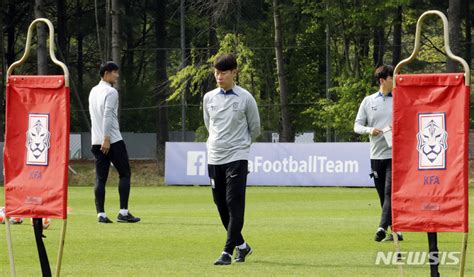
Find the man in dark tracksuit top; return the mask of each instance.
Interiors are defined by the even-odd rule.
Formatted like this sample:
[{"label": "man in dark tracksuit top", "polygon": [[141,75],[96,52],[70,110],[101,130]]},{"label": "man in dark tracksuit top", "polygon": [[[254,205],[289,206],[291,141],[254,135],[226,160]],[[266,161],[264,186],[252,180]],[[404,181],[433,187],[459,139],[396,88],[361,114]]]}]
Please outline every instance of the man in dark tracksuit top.
[{"label": "man in dark tracksuit top", "polygon": [[[384,65],[377,68],[375,72],[375,78],[380,85],[379,91],[364,98],[360,106],[354,125],[354,131],[359,134],[369,134],[371,151],[370,155],[371,161],[372,175],[382,208],[381,221],[375,235],[375,241],[379,242],[385,239],[387,228],[392,225],[391,206],[391,183],[392,161],[392,148],[388,144],[384,137],[382,129],[389,127],[391,128],[392,122],[392,105],[393,67],[390,65]],[[401,233],[398,233],[398,239],[403,240]],[[393,240],[392,234],[387,240]]]},{"label": "man in dark tracksuit top", "polygon": [[245,194],[248,169],[248,157],[251,143],[260,133],[260,120],[257,105],[253,96],[248,91],[234,84],[234,79],[237,73],[237,62],[233,55],[226,54],[218,57],[214,64],[216,81],[219,87],[205,94],[203,104],[204,121],[209,133],[207,142],[208,160],[208,169],[214,201],[216,205],[222,222],[227,232],[227,238],[224,250],[219,258],[215,261],[214,265],[227,265],[231,264],[234,248],[236,248],[236,255],[235,262],[244,262],[246,257],[252,253],[252,249],[245,241],[241,233],[244,224]]}]

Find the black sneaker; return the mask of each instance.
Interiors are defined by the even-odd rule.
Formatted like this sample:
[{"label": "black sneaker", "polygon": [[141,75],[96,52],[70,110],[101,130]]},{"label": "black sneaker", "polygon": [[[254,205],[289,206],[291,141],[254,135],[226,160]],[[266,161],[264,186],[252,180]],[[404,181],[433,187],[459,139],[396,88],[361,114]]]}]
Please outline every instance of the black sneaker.
[{"label": "black sneaker", "polygon": [[386,231],[382,229],[380,229],[376,232],[374,240],[378,242],[382,241],[386,236]]},{"label": "black sneaker", "polygon": [[[393,234],[391,234],[383,241],[391,241],[395,240],[393,238]],[[404,239],[403,240],[403,235],[400,233],[399,235],[397,232],[398,241],[403,241]]]},{"label": "black sneaker", "polygon": [[109,223],[114,223],[107,217],[99,216],[98,219],[98,223],[108,224]]},{"label": "black sneaker", "polygon": [[243,249],[236,248],[236,255],[235,262],[244,262],[246,257],[252,254],[253,251],[251,247],[247,243],[247,247]]},{"label": "black sneaker", "polygon": [[140,221],[141,219],[137,217],[135,217],[130,213],[129,213],[125,216],[119,213],[117,218],[117,222],[124,223],[135,223]]},{"label": "black sneaker", "polygon": [[232,260],[232,259],[231,255],[224,253],[222,253],[220,257],[214,262],[214,265],[230,265]]}]

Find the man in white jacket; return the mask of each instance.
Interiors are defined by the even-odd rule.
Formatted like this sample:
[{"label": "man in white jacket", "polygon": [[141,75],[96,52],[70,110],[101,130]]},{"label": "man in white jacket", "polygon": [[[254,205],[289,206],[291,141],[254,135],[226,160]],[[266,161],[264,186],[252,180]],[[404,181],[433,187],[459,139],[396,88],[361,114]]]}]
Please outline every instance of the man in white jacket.
[{"label": "man in white jacket", "polygon": [[120,132],[117,113],[118,113],[119,99],[117,90],[113,86],[117,81],[119,77],[119,68],[117,64],[109,61],[101,65],[100,70],[101,81],[96,86],[92,88],[89,97],[89,110],[92,124],[91,137],[92,146],[91,150],[95,157],[96,165],[95,201],[98,219],[98,223],[113,223],[106,215],[104,206],[105,198],[105,187],[107,180],[111,161],[119,174],[119,183],[120,209],[117,218],[117,222],[128,223],[135,223],[140,221],[140,218],[133,216],[128,210],[128,205],[130,190],[131,173],[127,149]]},{"label": "man in white jacket", "polygon": [[[390,65],[384,65],[377,68],[375,72],[375,77],[380,86],[377,92],[364,98],[359,108],[358,112],[354,125],[354,131],[359,134],[369,134],[371,152],[370,155],[372,172],[371,176],[374,180],[375,185],[380,201],[382,208],[381,220],[374,239],[379,242],[385,239],[387,228],[392,225],[391,206],[391,184],[392,162],[392,155],[391,138],[388,140],[384,137],[383,130],[391,130],[392,120],[392,104],[393,72],[394,68]],[[397,239],[404,240],[400,232]],[[393,239],[392,235],[387,239]]]}]

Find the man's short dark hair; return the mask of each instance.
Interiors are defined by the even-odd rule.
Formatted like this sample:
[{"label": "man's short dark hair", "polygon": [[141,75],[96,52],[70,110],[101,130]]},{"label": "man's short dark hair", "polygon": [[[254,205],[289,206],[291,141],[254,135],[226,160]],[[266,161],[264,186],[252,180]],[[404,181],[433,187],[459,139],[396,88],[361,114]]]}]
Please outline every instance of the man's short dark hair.
[{"label": "man's short dark hair", "polygon": [[391,77],[393,77],[393,73],[394,69],[392,65],[382,65],[375,70],[375,74],[374,75],[376,79],[377,83],[380,83],[380,78],[385,79],[390,76]]},{"label": "man's short dark hair", "polygon": [[108,61],[106,62],[101,64],[99,72],[101,77],[103,77],[105,73],[106,72],[110,72],[114,71],[119,70],[119,66],[114,62],[112,61]]},{"label": "man's short dark hair", "polygon": [[237,62],[235,56],[231,54],[223,54],[216,58],[215,63],[214,61],[214,66],[217,70],[221,71],[225,71],[237,69]]}]

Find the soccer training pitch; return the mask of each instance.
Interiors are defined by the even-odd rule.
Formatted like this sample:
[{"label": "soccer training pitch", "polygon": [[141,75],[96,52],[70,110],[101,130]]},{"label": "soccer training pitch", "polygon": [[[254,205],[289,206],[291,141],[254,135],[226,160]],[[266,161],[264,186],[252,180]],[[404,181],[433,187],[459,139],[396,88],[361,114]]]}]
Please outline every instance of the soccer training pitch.
[{"label": "soccer training pitch", "polygon": [[[247,242],[253,247],[254,253],[242,264],[233,263],[229,266],[214,266],[213,262],[222,251],[226,234],[220,222],[211,194],[210,187],[132,187],[130,209],[133,214],[142,218],[142,222],[135,224],[97,224],[92,187],[69,187],[69,205],[70,209],[62,267],[62,276],[217,276],[228,275],[251,276],[399,276],[399,266],[393,265],[375,264],[378,251],[390,252],[394,250],[393,242],[376,243],[373,239],[380,216],[379,200],[374,189],[366,188],[247,187],[246,219],[243,233]],[[17,276],[41,276],[32,227],[28,218],[23,224],[11,226]],[[55,267],[61,223],[54,219],[46,234],[45,241],[53,271]],[[406,233],[401,244],[401,251],[427,251],[426,233]],[[438,238],[440,251],[460,251],[462,235],[458,233],[439,233]],[[0,225],[0,276],[9,276],[8,251],[5,236],[5,225]],[[115,220],[118,210],[118,195],[116,186],[109,184],[107,188],[106,209],[109,217]],[[471,234],[469,241],[465,272],[466,276],[474,276],[474,240]],[[403,265],[406,276],[429,276],[429,265]],[[441,276],[457,276],[460,265],[440,265]],[[474,194],[471,189],[470,199],[471,231],[473,226]],[[3,200],[3,187],[0,194]]]}]

